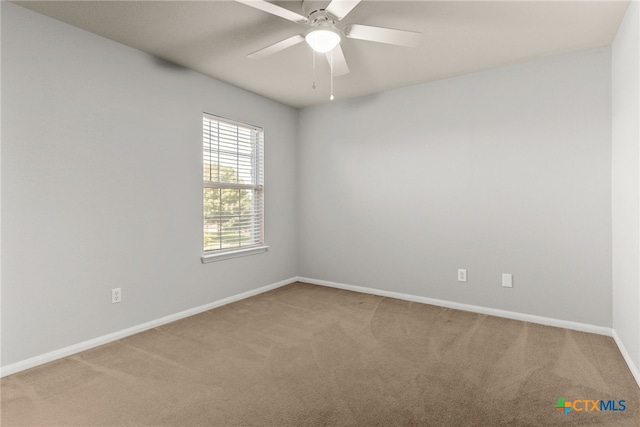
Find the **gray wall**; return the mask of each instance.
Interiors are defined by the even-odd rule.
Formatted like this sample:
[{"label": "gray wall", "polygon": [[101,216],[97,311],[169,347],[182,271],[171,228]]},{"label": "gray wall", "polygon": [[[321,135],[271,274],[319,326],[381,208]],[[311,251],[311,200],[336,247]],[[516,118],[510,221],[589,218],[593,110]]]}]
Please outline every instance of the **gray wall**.
[{"label": "gray wall", "polygon": [[612,197],[613,217],[613,327],[627,350],[637,369],[640,369],[640,253],[639,249],[640,239],[640,91],[640,10],[638,2],[631,2],[613,45],[612,58],[612,95],[613,193]]},{"label": "gray wall", "polygon": [[[303,109],[300,116],[301,142],[299,153],[299,271],[302,276],[602,326],[611,326],[611,76],[610,47],[603,47],[369,96]],[[514,288],[501,288],[501,272],[514,274]],[[467,268],[469,281],[465,284],[456,281],[457,268]]]},{"label": "gray wall", "polygon": [[[190,71],[168,66],[146,54],[2,1],[2,361],[5,365],[295,276],[297,271],[295,176],[297,111]],[[201,264],[201,119],[203,111],[265,127],[266,161],[265,186],[267,253],[205,265]],[[122,286],[123,303],[111,305],[110,289]]]}]

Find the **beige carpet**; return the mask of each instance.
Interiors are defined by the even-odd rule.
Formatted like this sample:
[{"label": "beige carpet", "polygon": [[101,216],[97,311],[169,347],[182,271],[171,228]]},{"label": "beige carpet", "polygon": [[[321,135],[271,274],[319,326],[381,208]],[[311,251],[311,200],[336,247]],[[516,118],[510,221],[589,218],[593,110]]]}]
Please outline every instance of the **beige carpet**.
[{"label": "beige carpet", "polygon": [[[2,382],[2,426],[22,425],[95,426],[121,425],[222,426],[313,426],[317,425],[532,426],[640,426],[640,392],[612,338],[307,284],[297,283],[4,378]],[[566,415],[553,408],[559,399],[625,400],[626,411],[571,411]]]}]

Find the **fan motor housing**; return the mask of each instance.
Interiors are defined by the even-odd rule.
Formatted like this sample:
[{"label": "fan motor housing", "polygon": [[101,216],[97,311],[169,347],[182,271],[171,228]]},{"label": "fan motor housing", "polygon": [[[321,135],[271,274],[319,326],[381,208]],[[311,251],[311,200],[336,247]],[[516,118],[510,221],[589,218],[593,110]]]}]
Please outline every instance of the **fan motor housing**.
[{"label": "fan motor housing", "polygon": [[308,23],[313,27],[332,27],[335,25],[335,21],[326,11],[322,10],[317,10],[312,12],[312,13],[308,15]]},{"label": "fan motor housing", "polygon": [[328,5],[329,5],[330,1],[322,0],[302,0],[302,9],[303,15],[307,16],[309,25],[318,25],[327,20],[333,21],[333,19],[325,10]]}]

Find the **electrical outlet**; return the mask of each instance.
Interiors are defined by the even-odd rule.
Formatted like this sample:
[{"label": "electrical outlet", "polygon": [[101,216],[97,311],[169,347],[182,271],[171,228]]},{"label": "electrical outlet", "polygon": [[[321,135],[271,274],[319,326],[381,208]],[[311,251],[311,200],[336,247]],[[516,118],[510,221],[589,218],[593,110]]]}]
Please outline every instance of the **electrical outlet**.
[{"label": "electrical outlet", "polygon": [[467,270],[465,269],[458,269],[458,281],[463,282],[467,282]]},{"label": "electrical outlet", "polygon": [[121,288],[116,288],[112,289],[112,302],[113,304],[118,303],[122,301],[122,297]]},{"label": "electrical outlet", "polygon": [[513,275],[511,274],[502,274],[502,287],[506,287],[511,288],[513,287]]}]

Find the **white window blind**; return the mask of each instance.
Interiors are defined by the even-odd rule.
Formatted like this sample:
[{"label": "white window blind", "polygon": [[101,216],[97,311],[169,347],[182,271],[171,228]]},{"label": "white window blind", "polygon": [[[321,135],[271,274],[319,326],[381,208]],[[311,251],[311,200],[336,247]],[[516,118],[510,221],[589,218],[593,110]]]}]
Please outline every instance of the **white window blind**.
[{"label": "white window blind", "polygon": [[203,246],[204,254],[222,253],[247,248],[262,246],[264,242],[263,173],[263,129],[205,114],[203,120]]}]

